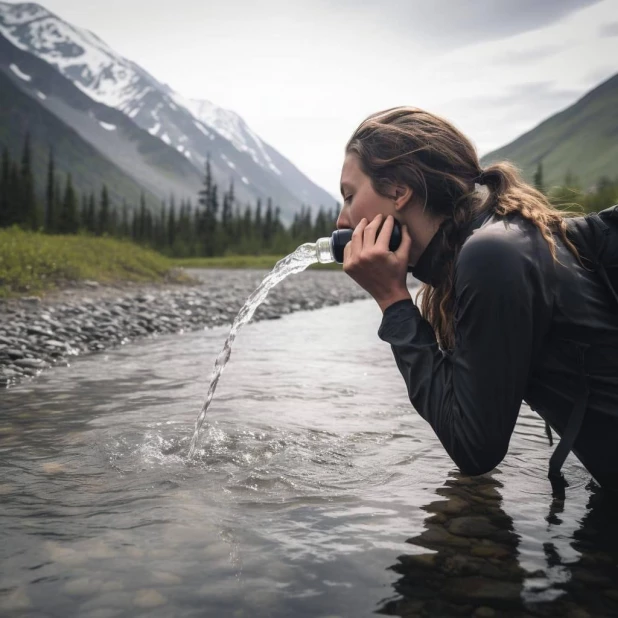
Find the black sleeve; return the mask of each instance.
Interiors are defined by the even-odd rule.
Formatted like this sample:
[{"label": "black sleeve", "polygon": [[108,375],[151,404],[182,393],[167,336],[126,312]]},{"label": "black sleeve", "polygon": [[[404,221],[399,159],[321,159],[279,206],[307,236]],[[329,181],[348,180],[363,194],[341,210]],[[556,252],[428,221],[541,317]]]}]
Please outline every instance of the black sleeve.
[{"label": "black sleeve", "polygon": [[471,238],[464,244],[456,264],[455,277],[455,350],[447,355],[439,348],[433,329],[410,300],[399,301],[386,309],[379,331],[380,338],[391,344],[395,359],[407,386],[411,402],[423,418],[429,422],[455,464],[466,474],[482,474],[494,468],[505,456],[526,388],[533,346],[533,294],[529,279],[530,263],[507,238],[491,237]]}]

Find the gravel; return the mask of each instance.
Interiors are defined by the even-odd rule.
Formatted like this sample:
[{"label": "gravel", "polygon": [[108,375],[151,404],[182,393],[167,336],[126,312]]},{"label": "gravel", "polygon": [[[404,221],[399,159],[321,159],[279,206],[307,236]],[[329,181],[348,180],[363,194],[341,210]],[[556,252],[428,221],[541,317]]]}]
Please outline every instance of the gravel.
[{"label": "gravel", "polygon": [[[134,286],[106,287],[87,282],[76,288],[62,290],[42,298],[30,297],[0,302],[0,387],[7,387],[26,377],[36,376],[43,370],[57,364],[65,364],[70,357],[105,350],[155,334],[180,332],[231,324],[242,305],[268,272],[257,270],[226,270],[210,269],[187,271],[199,282],[194,285]],[[367,293],[342,272],[310,270],[289,277],[274,288],[254,315],[253,320],[277,319],[286,314],[369,298]]]}]

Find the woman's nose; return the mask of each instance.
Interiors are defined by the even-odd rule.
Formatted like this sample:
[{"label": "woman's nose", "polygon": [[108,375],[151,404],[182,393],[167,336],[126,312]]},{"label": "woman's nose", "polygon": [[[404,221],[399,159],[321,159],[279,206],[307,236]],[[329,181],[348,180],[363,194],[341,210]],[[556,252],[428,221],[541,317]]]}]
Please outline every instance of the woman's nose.
[{"label": "woman's nose", "polygon": [[349,217],[345,209],[342,209],[338,217],[336,224],[337,229],[348,229],[352,227]]}]

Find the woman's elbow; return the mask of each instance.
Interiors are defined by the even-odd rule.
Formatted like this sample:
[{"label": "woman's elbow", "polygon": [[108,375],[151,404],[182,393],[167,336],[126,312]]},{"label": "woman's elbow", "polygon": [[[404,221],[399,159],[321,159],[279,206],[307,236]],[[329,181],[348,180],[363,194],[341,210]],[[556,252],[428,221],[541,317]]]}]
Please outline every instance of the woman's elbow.
[{"label": "woman's elbow", "polygon": [[476,452],[471,454],[467,453],[462,456],[453,457],[454,462],[460,470],[462,474],[469,476],[477,476],[488,473],[498,466],[504,458],[507,450],[492,450],[484,452]]}]

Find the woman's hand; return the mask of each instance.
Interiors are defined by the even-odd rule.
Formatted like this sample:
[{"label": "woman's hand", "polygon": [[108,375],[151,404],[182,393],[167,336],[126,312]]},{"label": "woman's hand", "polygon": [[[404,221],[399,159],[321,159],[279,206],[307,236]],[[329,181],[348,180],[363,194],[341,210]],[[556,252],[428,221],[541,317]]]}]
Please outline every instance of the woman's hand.
[{"label": "woman's hand", "polygon": [[[412,242],[406,226],[402,224],[402,240],[398,249],[394,252],[389,251],[389,244],[394,224],[394,218],[390,215],[385,219],[380,213],[369,223],[364,217],[353,232],[351,241],[344,248],[343,270],[372,296],[378,303],[382,311],[395,302],[411,298],[406,282],[408,258]],[[377,229],[384,222],[379,234]]]}]

